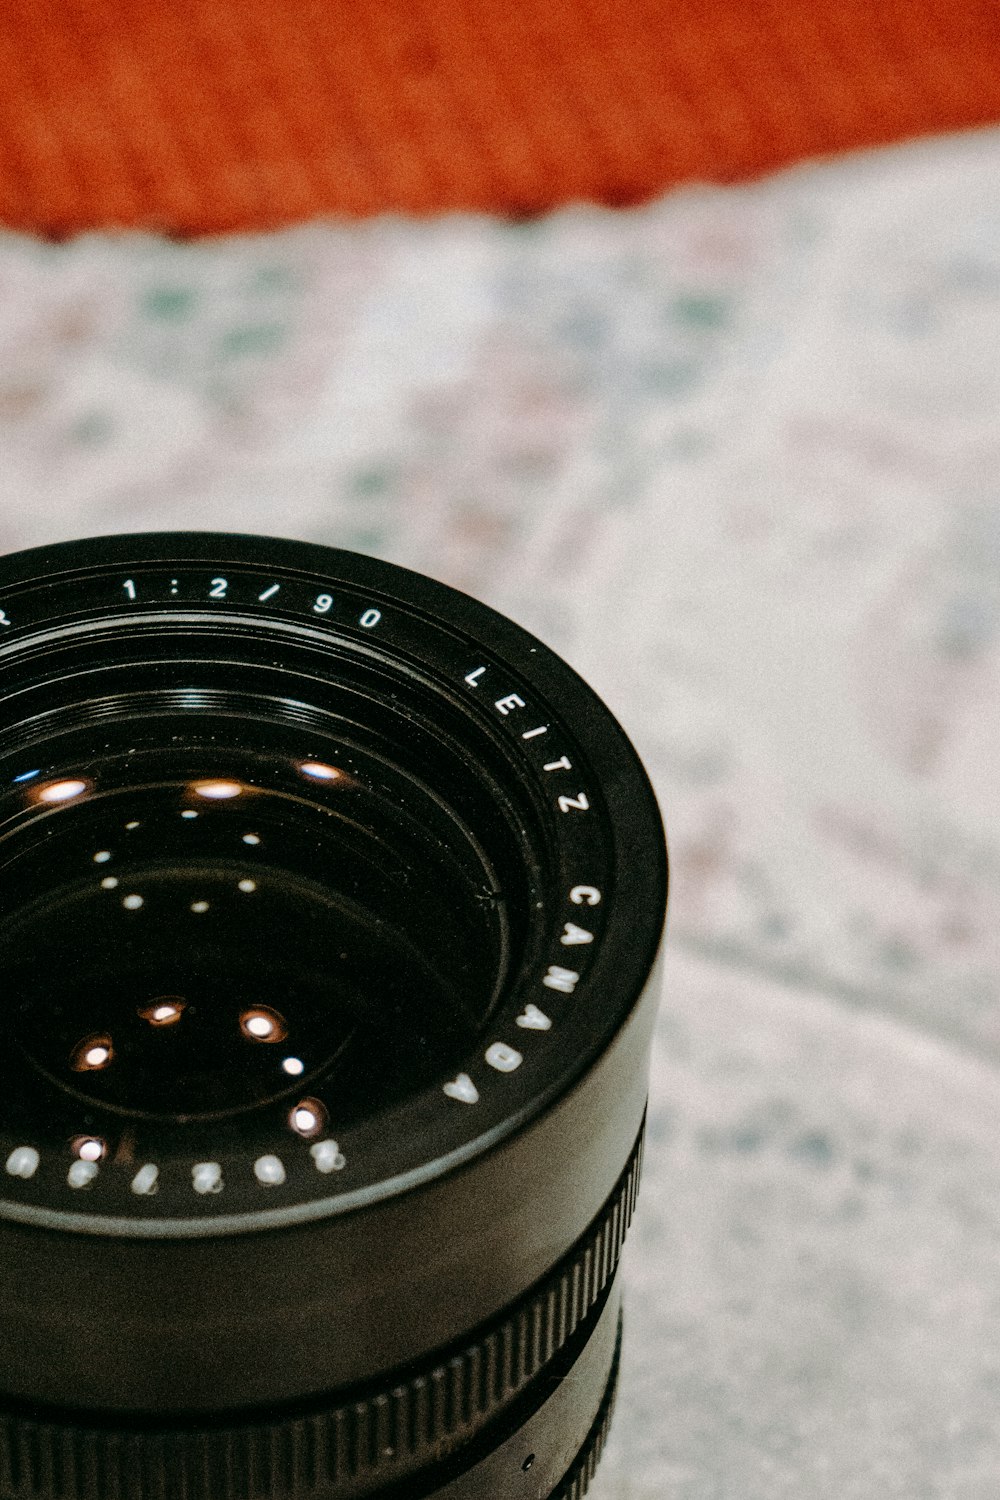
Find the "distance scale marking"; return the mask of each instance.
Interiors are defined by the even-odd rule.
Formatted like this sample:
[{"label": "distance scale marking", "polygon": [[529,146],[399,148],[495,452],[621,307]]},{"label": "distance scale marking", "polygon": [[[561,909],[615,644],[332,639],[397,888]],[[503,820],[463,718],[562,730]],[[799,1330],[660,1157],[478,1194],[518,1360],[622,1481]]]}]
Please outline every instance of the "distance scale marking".
[{"label": "distance scale marking", "polygon": [[[152,624],[178,613],[196,624],[201,617],[225,617],[228,605],[241,613],[230,617],[245,625],[259,609],[263,622],[351,630],[387,657],[401,650],[432,672],[431,685],[452,689],[453,699],[480,700],[479,719],[488,715],[532,769],[537,788],[558,821],[562,871],[571,879],[549,917],[550,949],[532,983],[536,993],[529,999],[522,984],[508,1015],[498,1014],[476,1057],[445,1083],[431,1084],[448,1115],[471,1120],[452,1144],[472,1143],[482,1127],[471,1119],[500,1117],[519,1106],[519,1078],[538,1071],[530,1067],[544,1038],[562,1034],[600,943],[601,925],[593,919],[610,882],[601,820],[591,821],[601,799],[586,770],[586,760],[548,701],[542,703],[519,669],[487,652],[470,658],[470,637],[433,618],[428,621],[407,599],[392,598],[354,582],[332,580],[322,588],[319,577],[237,563],[214,571],[208,566],[176,563],[171,567],[139,568],[4,590],[4,619],[29,628],[75,617],[116,628],[153,610]],[[334,1142],[334,1154],[320,1162],[313,1147],[312,1169],[328,1181],[344,1169],[344,1154]],[[147,1189],[130,1186],[137,1173],[133,1166],[124,1187],[134,1203],[157,1197],[166,1184],[161,1171]],[[279,1183],[276,1170],[269,1165],[256,1173],[248,1163],[257,1189],[271,1193]],[[476,1111],[455,1110],[455,1102],[471,1103],[475,1095]],[[217,1204],[226,1192],[198,1195]],[[8,1179],[28,1184],[31,1179],[8,1172]]]},{"label": "distance scale marking", "polygon": [[[225,1187],[225,1172],[222,1164],[214,1161],[200,1161],[190,1164],[190,1188],[199,1195],[222,1193]],[[35,1177],[43,1163],[42,1151],[31,1145],[17,1145],[7,1155],[5,1170],[8,1177],[29,1180]],[[327,1139],[310,1144],[308,1153],[315,1170],[325,1176],[346,1169],[347,1160],[337,1140]],[[266,1187],[283,1186],[287,1179],[285,1161],[275,1153],[265,1153],[254,1160],[252,1170],[257,1182]],[[67,1187],[78,1190],[93,1186],[100,1178],[100,1160],[78,1158],[71,1161],[65,1175]],[[159,1190],[161,1179],[161,1164],[145,1162],[131,1178],[130,1189],[134,1195],[147,1197],[155,1195]],[[52,1152],[53,1161],[58,1153]]]}]

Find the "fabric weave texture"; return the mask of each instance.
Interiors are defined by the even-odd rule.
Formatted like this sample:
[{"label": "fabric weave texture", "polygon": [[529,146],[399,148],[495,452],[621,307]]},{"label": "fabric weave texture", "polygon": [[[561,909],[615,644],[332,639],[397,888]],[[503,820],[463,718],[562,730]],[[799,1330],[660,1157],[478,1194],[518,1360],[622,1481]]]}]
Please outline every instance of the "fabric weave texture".
[{"label": "fabric weave texture", "polygon": [[455,210],[529,215],[576,199],[612,205],[640,202],[677,183],[744,179],[797,160],[992,121],[1000,117],[1000,9],[984,0],[887,0],[875,7],[860,0],[751,0],[631,0],[625,7],[608,0],[286,0],[256,6],[237,0],[192,0],[180,7],[152,0],[27,0],[0,9],[4,107],[0,113],[0,224],[59,236],[96,227],[135,227],[184,234],[266,229],[321,216],[362,217],[389,211],[422,215]]}]

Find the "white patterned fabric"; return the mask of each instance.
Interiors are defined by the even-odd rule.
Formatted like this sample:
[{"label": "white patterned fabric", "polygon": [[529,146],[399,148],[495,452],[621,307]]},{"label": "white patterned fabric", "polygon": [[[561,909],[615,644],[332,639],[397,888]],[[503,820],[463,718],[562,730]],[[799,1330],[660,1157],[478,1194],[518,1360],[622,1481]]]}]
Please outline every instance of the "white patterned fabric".
[{"label": "white patterned fabric", "polygon": [[0,550],[113,531],[186,528],[260,531],[369,550],[477,594],[546,638],[606,697],[638,744],[661,797],[672,855],[672,902],[664,998],[655,1052],[646,1179],[629,1248],[625,1366],[612,1444],[592,1491],[597,1500],[992,1500],[1000,1487],[1000,194],[1000,132],[985,131],[802,168],[744,188],[683,190],[635,212],[574,208],[525,226],[468,217],[331,226],[185,245],[139,236],[94,236],[58,245],[0,237]]}]

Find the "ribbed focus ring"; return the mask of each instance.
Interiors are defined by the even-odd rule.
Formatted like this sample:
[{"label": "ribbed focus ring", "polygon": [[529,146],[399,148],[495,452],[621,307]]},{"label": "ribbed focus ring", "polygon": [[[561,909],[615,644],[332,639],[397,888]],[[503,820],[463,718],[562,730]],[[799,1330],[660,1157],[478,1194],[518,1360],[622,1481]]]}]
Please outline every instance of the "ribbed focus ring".
[{"label": "ribbed focus ring", "polygon": [[620,1314],[613,1362],[602,1402],[585,1442],[563,1479],[548,1500],[583,1500],[594,1477],[605,1447],[614,1413],[619,1378],[622,1340],[622,1320]]},{"label": "ribbed focus ring", "polygon": [[10,1413],[0,1416],[0,1500],[283,1500],[362,1495],[374,1486],[393,1483],[462,1446],[523,1391],[574,1334],[612,1280],[634,1209],[642,1165],[643,1125],[625,1169],[600,1213],[571,1251],[525,1299],[474,1342],[399,1383],[329,1409],[249,1425],[195,1430],[110,1429],[36,1420]]}]

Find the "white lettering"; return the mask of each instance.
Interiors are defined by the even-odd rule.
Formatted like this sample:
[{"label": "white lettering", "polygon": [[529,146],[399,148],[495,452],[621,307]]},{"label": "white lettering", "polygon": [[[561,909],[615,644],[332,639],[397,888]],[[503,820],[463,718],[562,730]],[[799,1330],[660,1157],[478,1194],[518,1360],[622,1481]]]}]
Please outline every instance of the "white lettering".
[{"label": "white lettering", "polygon": [[590,944],[593,940],[593,933],[571,922],[567,922],[564,926],[564,932],[560,940],[563,945]]},{"label": "white lettering", "polygon": [[258,595],[259,602],[265,602],[275,595],[280,590],[280,584],[274,583]]},{"label": "white lettering", "polygon": [[97,1162],[88,1160],[75,1160],[67,1172],[67,1181],[70,1187],[77,1189],[88,1188],[96,1178],[99,1170]]},{"label": "white lettering", "polygon": [[40,1154],[34,1147],[26,1146],[21,1146],[14,1149],[7,1158],[6,1165],[6,1170],[9,1175],[25,1179],[32,1178],[40,1163]]},{"label": "white lettering", "polygon": [[543,769],[547,772],[555,771],[561,769],[572,769],[571,761],[564,755],[558,760],[544,765]]},{"label": "white lettering", "polygon": [[195,1164],[192,1168],[192,1185],[195,1191],[201,1194],[218,1193],[223,1190],[222,1169],[220,1164],[215,1162],[203,1162]]},{"label": "white lettering", "polygon": [[544,734],[548,731],[549,726],[543,725],[535,728],[529,731],[522,733],[521,737],[526,740]]},{"label": "white lettering", "polygon": [[9,619],[4,611],[0,609],[0,625],[4,626],[8,626],[12,623]]},{"label": "white lettering", "polygon": [[467,1104],[474,1104],[479,1101],[479,1093],[475,1085],[467,1073],[460,1073],[455,1079],[444,1084],[442,1089],[448,1097]]},{"label": "white lettering", "polygon": [[325,1174],[343,1170],[346,1166],[346,1158],[340,1149],[337,1140],[329,1139],[314,1143],[310,1148],[310,1154],[318,1171]]},{"label": "white lettering", "polygon": [[524,1012],[516,1017],[516,1024],[524,1029],[544,1031],[550,1029],[552,1025],[552,1020],[534,1004],[528,1003],[525,1007]]},{"label": "white lettering", "polygon": [[579,979],[579,973],[567,969],[557,965],[550,965],[546,974],[541,982],[548,987],[564,993],[572,993]]},{"label": "white lettering", "polygon": [[520,1066],[524,1058],[517,1050],[502,1042],[494,1042],[485,1053],[485,1060],[492,1067],[501,1072],[507,1073],[512,1072]]},{"label": "white lettering", "polygon": [[599,889],[589,885],[576,885],[570,892],[570,900],[577,905],[585,904],[589,906],[594,906],[600,903],[602,897]]},{"label": "white lettering", "polygon": [[159,1169],[156,1164],[145,1164],[136,1174],[131,1183],[131,1191],[138,1195],[154,1195],[158,1190],[158,1181]]},{"label": "white lettering", "polygon": [[209,593],[209,597],[213,599],[224,599],[228,588],[228,582],[226,578],[222,577],[218,577],[211,580],[211,587]]},{"label": "white lettering", "polygon": [[478,680],[487,670],[486,666],[480,666],[466,674],[464,681],[471,687],[478,687]]},{"label": "white lettering", "polygon": [[360,617],[359,622],[362,627],[368,629],[374,628],[378,624],[382,617],[380,611],[374,608],[370,608],[363,613]]},{"label": "white lettering", "polygon": [[258,1181],[265,1186],[273,1186],[283,1184],[287,1178],[284,1166],[280,1158],[275,1155],[263,1155],[254,1162],[254,1173]]},{"label": "white lettering", "polygon": [[576,797],[571,797],[564,795],[558,796],[558,804],[562,812],[567,812],[571,809],[584,811],[589,809],[589,800],[584,792],[580,792]]},{"label": "white lettering", "polygon": [[513,692],[495,701],[495,706],[500,713],[505,716],[515,709],[526,707],[524,700],[516,693]]}]

